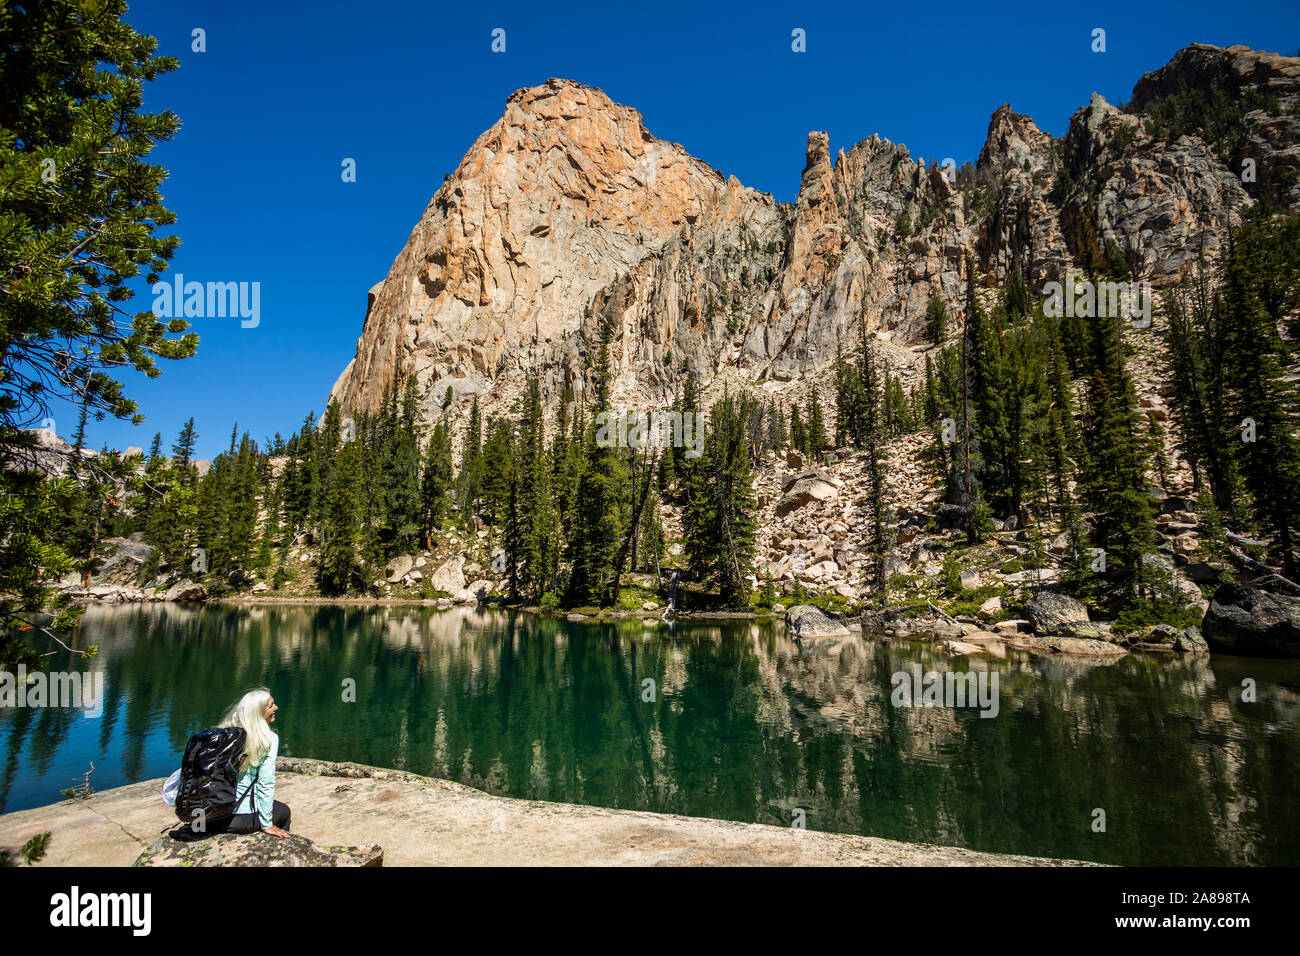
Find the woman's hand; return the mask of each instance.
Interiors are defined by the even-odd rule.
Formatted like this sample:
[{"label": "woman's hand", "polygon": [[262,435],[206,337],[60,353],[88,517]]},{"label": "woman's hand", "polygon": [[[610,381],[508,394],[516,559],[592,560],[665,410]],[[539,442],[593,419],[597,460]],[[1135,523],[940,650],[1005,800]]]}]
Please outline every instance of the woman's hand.
[{"label": "woman's hand", "polygon": [[286,838],[290,836],[289,833],[278,827],[273,825],[262,831],[278,838]]}]

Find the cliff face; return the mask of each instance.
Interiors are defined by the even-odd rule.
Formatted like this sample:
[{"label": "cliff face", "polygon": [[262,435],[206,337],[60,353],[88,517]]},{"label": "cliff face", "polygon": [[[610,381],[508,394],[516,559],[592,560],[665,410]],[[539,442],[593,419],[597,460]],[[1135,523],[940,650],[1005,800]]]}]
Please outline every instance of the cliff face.
[{"label": "cliff face", "polygon": [[[1127,112],[1094,97],[1072,117],[1065,139],[1055,140],[1007,105],[994,112],[977,168],[957,176],[912,160],[906,148],[873,135],[832,159],[826,133],[810,133],[797,202],[781,205],[648,133],[637,111],[614,103],[598,90],[557,79],[510,96],[503,116],[475,142],[455,172],[439,188],[383,282],[371,289],[359,349],[331,392],[347,413],[375,407],[395,374],[416,374],[426,418],[440,416],[450,386],[454,422],[478,394],[489,411],[503,409],[535,372],[547,403],[583,392],[600,317],[613,321],[614,402],[645,407],[670,400],[688,370],[708,388],[748,383],[772,393],[819,386],[840,342],[851,349],[865,325],[892,347],[890,361],[900,372],[916,365],[926,302],[939,295],[960,319],[966,253],[972,253],[980,283],[1000,286],[1018,271],[1034,294],[1049,277],[1099,262],[1113,243],[1128,257],[1137,277],[1158,285],[1180,280],[1201,253],[1213,255],[1244,208],[1261,197],[1300,209],[1300,59],[1197,45],[1139,81]],[[1208,107],[1224,95],[1246,105],[1217,126]],[[1242,182],[1240,158],[1252,158],[1266,179]],[[1187,101],[1201,106],[1199,120],[1169,121]]]},{"label": "cliff face", "polygon": [[[554,80],[510,96],[504,116],[480,137],[432,199],[385,280],[370,290],[366,318],[356,357],[333,390],[347,410],[376,406],[395,372],[416,373],[428,412],[441,401],[448,385],[458,400],[534,368],[543,374],[550,395],[582,368],[581,348],[573,336],[598,293],[609,299],[617,282],[629,297],[658,269],[645,267],[645,259],[668,260],[695,224],[706,221],[710,230],[732,232],[748,221],[757,232],[770,231],[777,218],[774,201],[722,176],[678,146],[651,137],[636,111],[613,103],[602,92],[565,81]],[[663,315],[662,323],[676,327],[681,316]],[[663,359],[650,346],[645,359]]]}]

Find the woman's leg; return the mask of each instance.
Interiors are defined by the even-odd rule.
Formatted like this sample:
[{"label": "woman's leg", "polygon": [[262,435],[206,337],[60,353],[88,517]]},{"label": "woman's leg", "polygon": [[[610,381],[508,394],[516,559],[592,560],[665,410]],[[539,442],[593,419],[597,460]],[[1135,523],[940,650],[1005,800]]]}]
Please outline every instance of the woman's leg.
[{"label": "woman's leg", "polygon": [[256,813],[235,814],[231,817],[223,832],[238,834],[246,834],[260,831],[261,827]]},{"label": "woman's leg", "polygon": [[272,824],[277,827],[286,831],[290,830],[291,816],[290,808],[284,803],[278,801],[273,801]]}]

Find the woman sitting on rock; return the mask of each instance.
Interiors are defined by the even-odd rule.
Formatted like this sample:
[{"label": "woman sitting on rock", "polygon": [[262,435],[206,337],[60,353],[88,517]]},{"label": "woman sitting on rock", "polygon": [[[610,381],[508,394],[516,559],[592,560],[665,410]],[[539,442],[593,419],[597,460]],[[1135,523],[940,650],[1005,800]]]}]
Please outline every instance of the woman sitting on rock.
[{"label": "woman sitting on rock", "polygon": [[224,831],[231,833],[249,833],[263,831],[279,838],[287,837],[291,816],[289,806],[275,799],[275,766],[279,743],[278,735],[271,730],[278,709],[269,691],[259,687],[243,695],[222,720],[221,726],[242,728],[246,735],[245,751],[240,761],[236,793],[241,799]]}]

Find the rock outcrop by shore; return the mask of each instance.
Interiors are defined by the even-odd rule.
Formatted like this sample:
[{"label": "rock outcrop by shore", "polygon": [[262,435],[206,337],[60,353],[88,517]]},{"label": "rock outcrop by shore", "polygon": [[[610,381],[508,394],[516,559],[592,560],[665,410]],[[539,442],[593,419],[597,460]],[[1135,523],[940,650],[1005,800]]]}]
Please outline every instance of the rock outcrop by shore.
[{"label": "rock outcrop by shore", "polygon": [[[1079,863],[754,824],[497,797],[453,782],[353,764],[281,757],[277,763],[277,797],[292,807],[294,835],[308,838],[317,848],[382,846],[384,866],[441,865],[604,865],[1033,866],[1088,865]],[[173,812],[161,802],[161,778],[99,792],[88,798],[0,815],[0,848],[15,850],[33,835],[50,830],[52,836],[41,866],[128,866],[156,844],[160,831],[176,821]],[[249,840],[246,863],[274,865],[271,859],[260,859],[257,843],[272,837],[225,837],[215,847],[224,855],[227,841]],[[291,845],[266,851],[288,853]]]},{"label": "rock outcrop by shore", "polygon": [[347,866],[378,867],[383,865],[384,851],[377,845],[365,847],[349,846],[321,846],[297,834],[282,838],[263,833],[248,834],[216,834],[198,839],[185,839],[173,834],[164,835],[142,853],[132,865],[138,867],[210,867],[214,866],[333,867]]}]

